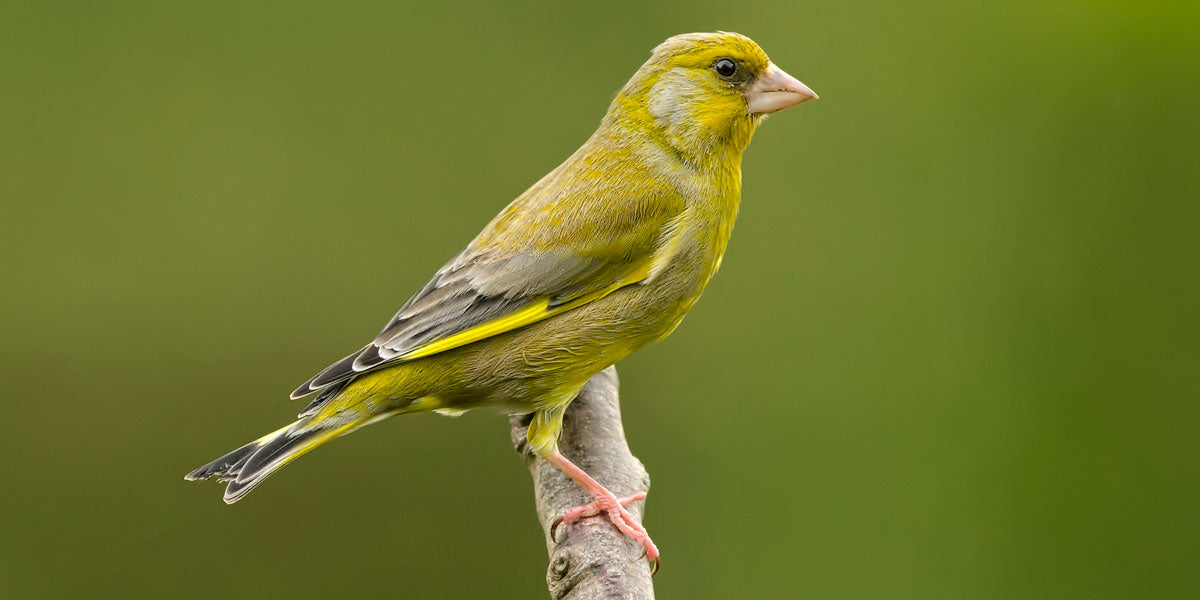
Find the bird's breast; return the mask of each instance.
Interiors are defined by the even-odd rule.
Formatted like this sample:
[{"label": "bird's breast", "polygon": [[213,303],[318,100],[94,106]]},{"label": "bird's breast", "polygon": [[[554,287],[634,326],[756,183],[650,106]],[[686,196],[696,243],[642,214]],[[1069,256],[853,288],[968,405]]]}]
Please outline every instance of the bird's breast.
[{"label": "bird's breast", "polygon": [[719,267],[731,233],[734,214],[715,214],[711,211],[688,209],[678,223],[673,223],[670,240],[665,241],[650,276],[642,284],[646,298],[646,306],[655,314],[648,318],[656,324],[655,339],[666,337],[679,323],[696,302]]}]

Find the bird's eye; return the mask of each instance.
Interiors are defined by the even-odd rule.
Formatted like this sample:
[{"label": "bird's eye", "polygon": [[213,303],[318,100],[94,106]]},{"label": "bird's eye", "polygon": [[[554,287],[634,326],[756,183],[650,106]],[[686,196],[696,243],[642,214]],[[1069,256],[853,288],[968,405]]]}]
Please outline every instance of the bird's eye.
[{"label": "bird's eye", "polygon": [[737,66],[736,62],[728,58],[724,58],[717,60],[714,64],[714,69],[720,76],[728,78],[734,75],[737,71]]}]

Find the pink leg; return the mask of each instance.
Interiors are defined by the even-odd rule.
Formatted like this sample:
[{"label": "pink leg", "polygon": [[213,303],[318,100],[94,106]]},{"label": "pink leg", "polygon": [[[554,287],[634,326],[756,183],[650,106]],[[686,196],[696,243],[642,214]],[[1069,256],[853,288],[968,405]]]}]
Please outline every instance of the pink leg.
[{"label": "pink leg", "polygon": [[568,525],[579,519],[597,515],[601,512],[607,512],[610,520],[621,532],[632,538],[643,547],[645,556],[654,563],[655,572],[660,562],[660,554],[647,532],[623,506],[645,498],[646,492],[640,492],[626,498],[618,498],[579,467],[555,450],[547,459],[579,484],[595,498],[595,502],[567,510],[560,521]]}]

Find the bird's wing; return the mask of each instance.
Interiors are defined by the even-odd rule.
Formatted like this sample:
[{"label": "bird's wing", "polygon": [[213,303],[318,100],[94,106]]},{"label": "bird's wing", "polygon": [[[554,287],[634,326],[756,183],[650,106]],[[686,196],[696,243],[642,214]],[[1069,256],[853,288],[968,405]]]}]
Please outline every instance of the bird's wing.
[{"label": "bird's wing", "polygon": [[502,212],[465,250],[439,270],[423,289],[407,301],[371,343],[322,371],[291,393],[296,399],[387,364],[429,356],[510,331],[572,309],[605,296],[622,287],[644,281],[675,247],[673,220],[684,210],[683,200],[674,194],[646,194],[634,201],[623,201],[615,208],[602,202],[532,202],[519,199]]}]

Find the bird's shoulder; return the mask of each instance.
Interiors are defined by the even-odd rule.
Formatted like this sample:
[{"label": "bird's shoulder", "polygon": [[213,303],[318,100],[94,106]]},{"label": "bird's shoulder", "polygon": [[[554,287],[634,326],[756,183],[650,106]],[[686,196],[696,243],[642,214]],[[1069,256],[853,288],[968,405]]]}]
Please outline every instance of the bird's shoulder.
[{"label": "bird's shoulder", "polygon": [[522,252],[553,251],[567,248],[589,255],[617,260],[644,252],[652,252],[660,231],[687,208],[687,200],[676,184],[630,151],[593,153],[574,157],[550,173],[511,203],[492,220],[467,248],[467,252]]}]

